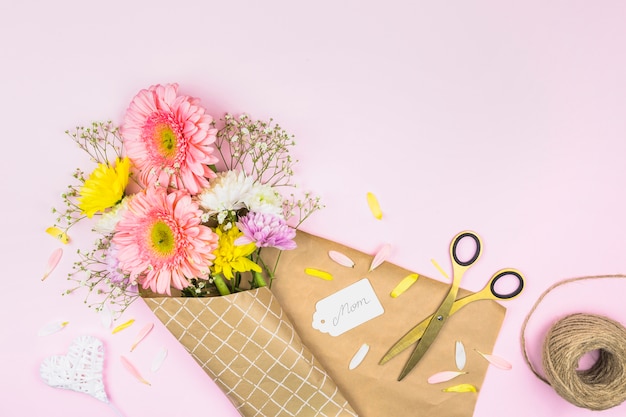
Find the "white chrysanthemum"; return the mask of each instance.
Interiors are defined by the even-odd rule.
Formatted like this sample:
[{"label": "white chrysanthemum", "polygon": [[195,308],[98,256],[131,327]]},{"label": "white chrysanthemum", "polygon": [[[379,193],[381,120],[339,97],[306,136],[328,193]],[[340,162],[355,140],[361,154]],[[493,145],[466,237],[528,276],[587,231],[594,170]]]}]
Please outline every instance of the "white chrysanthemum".
[{"label": "white chrysanthemum", "polygon": [[272,187],[266,184],[255,183],[253,186],[248,198],[245,202],[248,209],[253,212],[272,214],[281,217],[283,216],[282,199],[279,193]]},{"label": "white chrysanthemum", "polygon": [[128,209],[128,203],[131,197],[127,196],[122,199],[122,201],[110,210],[102,214],[99,219],[94,226],[93,230],[104,235],[108,235],[113,233],[117,224],[124,214]]},{"label": "white chrysanthemum", "polygon": [[201,207],[210,213],[217,213],[230,210],[238,210],[244,207],[250,196],[254,181],[252,177],[247,177],[244,172],[231,171],[233,170],[220,173],[215,178],[210,181],[210,186],[200,193],[198,197],[198,201]]}]

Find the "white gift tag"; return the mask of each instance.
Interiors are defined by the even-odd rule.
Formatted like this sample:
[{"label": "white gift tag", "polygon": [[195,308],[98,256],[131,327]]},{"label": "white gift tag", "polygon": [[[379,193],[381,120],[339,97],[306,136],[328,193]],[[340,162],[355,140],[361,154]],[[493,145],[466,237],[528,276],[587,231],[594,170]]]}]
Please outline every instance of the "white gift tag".
[{"label": "white gift tag", "polygon": [[328,333],[332,336],[337,336],[362,324],[384,313],[384,310],[373,289],[368,279],[363,277],[363,279],[317,302],[316,306],[316,310],[313,316],[312,327],[324,333]]}]

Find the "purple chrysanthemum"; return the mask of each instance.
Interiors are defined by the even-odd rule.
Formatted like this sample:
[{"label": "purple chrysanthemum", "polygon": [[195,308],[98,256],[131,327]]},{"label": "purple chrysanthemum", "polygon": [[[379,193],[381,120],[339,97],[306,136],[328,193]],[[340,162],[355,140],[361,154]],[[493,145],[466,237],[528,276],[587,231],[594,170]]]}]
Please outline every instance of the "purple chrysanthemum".
[{"label": "purple chrysanthemum", "polygon": [[259,247],[273,247],[282,250],[290,250],[296,248],[296,244],[293,240],[297,232],[287,224],[285,220],[278,216],[268,213],[249,212],[246,216],[240,218],[237,227],[243,232],[243,236],[239,237],[235,242],[236,245],[241,245],[253,242]]}]

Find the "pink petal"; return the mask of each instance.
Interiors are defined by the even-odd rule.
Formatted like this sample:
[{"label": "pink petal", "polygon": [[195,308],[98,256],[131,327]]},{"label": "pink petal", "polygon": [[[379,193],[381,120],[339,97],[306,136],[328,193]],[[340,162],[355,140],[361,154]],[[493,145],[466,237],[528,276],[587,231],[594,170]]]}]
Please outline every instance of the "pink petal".
[{"label": "pink petal", "polygon": [[54,250],[49,258],[46,269],[42,278],[41,279],[42,281],[46,279],[55,268],[58,264],[63,254],[63,252],[62,248],[58,248]]},{"label": "pink petal", "polygon": [[329,257],[334,261],[339,264],[346,267],[353,268],[355,264],[349,257],[342,253],[337,251],[332,250],[328,252]]},{"label": "pink petal", "polygon": [[154,325],[153,323],[149,323],[140,331],[130,349],[131,353],[136,347],[150,332],[153,329]]},{"label": "pink petal", "polygon": [[478,353],[490,363],[498,368],[505,370],[509,370],[512,369],[512,365],[509,362],[502,358],[494,355],[486,354],[483,353],[477,350],[475,351]]},{"label": "pink petal", "polygon": [[427,382],[430,384],[434,384],[448,381],[460,375],[467,374],[467,372],[455,371],[444,371],[435,374],[428,378]]},{"label": "pink petal", "polygon": [[151,385],[148,381],[143,378],[143,377],[135,367],[126,357],[122,356],[120,358],[122,363],[129,373],[133,376],[139,381],[147,385]]},{"label": "pink petal", "polygon": [[381,248],[377,253],[374,258],[369,269],[369,273],[375,269],[386,260],[391,251],[391,245],[389,244],[384,244]]}]

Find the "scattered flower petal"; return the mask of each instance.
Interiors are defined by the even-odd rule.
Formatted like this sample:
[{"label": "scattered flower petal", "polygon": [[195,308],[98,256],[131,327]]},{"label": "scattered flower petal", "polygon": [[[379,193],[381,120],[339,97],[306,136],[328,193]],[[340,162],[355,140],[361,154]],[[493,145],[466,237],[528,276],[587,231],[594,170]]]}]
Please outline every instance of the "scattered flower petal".
[{"label": "scattered flower petal", "polygon": [[416,282],[419,276],[419,275],[414,273],[406,276],[392,291],[390,294],[391,298],[395,298],[402,294]]},{"label": "scattered flower petal", "polygon": [[460,384],[454,386],[443,389],[441,390],[444,392],[457,392],[461,393],[466,392],[477,392],[477,391],[476,387],[470,384]]},{"label": "scattered flower petal", "polygon": [[133,324],[135,320],[133,319],[131,319],[126,322],[119,325],[112,330],[112,334],[113,334],[117,333],[129,327]]},{"label": "scattered flower petal", "polygon": [[166,358],[168,352],[166,348],[162,348],[157,354],[153,360],[152,362],[151,369],[152,372],[156,372],[160,369]]},{"label": "scattered flower petal", "polygon": [[350,362],[349,366],[349,370],[352,370],[356,368],[363,360],[367,354],[369,350],[369,345],[364,343],[359,349],[353,357]]},{"label": "scattered flower petal", "polygon": [[490,363],[498,368],[505,370],[509,370],[512,369],[512,365],[509,362],[502,358],[497,356],[483,353],[477,350],[475,351],[480,354],[483,357]]},{"label": "scattered flower petal", "polygon": [[154,325],[153,323],[149,323],[140,331],[130,349],[131,353],[136,347],[150,332],[153,329]]},{"label": "scattered flower petal", "polygon": [[332,250],[328,252],[329,257],[334,261],[339,264],[346,267],[353,268],[355,265],[354,261],[344,254],[340,252]]},{"label": "scattered flower petal", "polygon": [[150,386],[152,384],[143,378],[143,377],[136,368],[126,357],[122,356],[120,356],[121,361],[124,366],[130,374],[134,376],[140,382]]},{"label": "scattered flower petal", "polygon": [[103,304],[103,308],[99,311],[99,315],[101,323],[104,328],[108,329],[111,327],[113,320],[112,312],[111,311],[107,304]]},{"label": "scattered flower petal", "polygon": [[391,245],[389,244],[384,244],[381,248],[376,254],[373,259],[369,269],[369,273],[375,269],[386,260],[391,250]]},{"label": "scattered flower petal", "polygon": [[69,242],[69,238],[67,234],[57,227],[49,227],[46,229],[46,233],[61,241],[63,244],[67,244]]},{"label": "scattered flower petal", "polygon": [[62,248],[58,248],[54,250],[49,258],[46,269],[42,278],[41,279],[42,281],[46,279],[56,267],[58,264],[63,254],[63,250]]},{"label": "scattered flower petal", "polygon": [[331,280],[334,278],[333,277],[330,273],[316,269],[312,268],[305,268],[305,272],[306,274],[326,280]]},{"label": "scattered flower petal", "polygon": [[457,340],[455,348],[455,362],[458,369],[462,371],[465,366],[466,362],[466,354],[464,346],[462,342]]},{"label": "scattered flower petal", "polygon": [[65,328],[69,323],[68,321],[56,321],[47,324],[42,327],[38,332],[38,336],[47,336],[55,333]]},{"label": "scattered flower petal", "polygon": [[376,219],[381,220],[383,216],[383,214],[378,201],[376,197],[373,193],[369,192],[367,194],[367,202],[372,213]]},{"label": "scattered flower petal", "polygon": [[442,268],[434,259],[431,259],[431,262],[445,278],[450,279],[449,276]]},{"label": "scattered flower petal", "polygon": [[461,375],[466,374],[468,373],[466,372],[454,371],[444,371],[432,375],[432,376],[428,378],[427,382],[430,384],[434,384],[448,381]]}]

